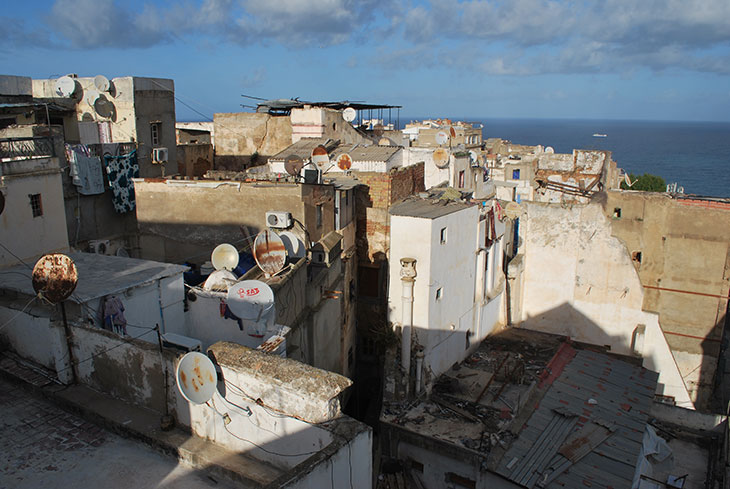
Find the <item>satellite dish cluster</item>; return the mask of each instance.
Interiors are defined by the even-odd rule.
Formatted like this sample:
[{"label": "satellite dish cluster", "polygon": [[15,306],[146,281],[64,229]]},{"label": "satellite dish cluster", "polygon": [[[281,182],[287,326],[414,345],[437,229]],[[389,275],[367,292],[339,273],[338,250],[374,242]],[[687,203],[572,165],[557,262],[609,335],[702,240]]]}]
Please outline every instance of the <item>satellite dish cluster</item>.
[{"label": "satellite dish cluster", "polygon": [[[113,118],[115,114],[116,109],[112,101],[114,88],[112,82],[106,77],[102,75],[97,75],[93,81],[93,85],[86,87],[82,87],[75,75],[65,75],[55,80],[54,92],[55,96],[62,98],[72,98],[79,102],[83,100],[97,115],[103,118]],[[86,117],[92,114],[85,114]]]}]

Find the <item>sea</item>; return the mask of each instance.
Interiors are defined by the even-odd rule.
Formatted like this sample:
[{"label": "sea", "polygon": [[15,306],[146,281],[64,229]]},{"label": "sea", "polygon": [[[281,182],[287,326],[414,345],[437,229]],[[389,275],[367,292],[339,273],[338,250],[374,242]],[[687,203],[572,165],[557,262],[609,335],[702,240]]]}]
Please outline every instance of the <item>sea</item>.
[{"label": "sea", "polygon": [[[639,174],[649,173],[661,176],[668,184],[676,182],[686,193],[714,197],[730,197],[730,122],[701,122],[604,120],[467,118],[454,120],[466,120],[483,124],[483,139],[498,137],[518,144],[552,146],[556,153],[572,153],[573,149],[592,149],[609,150],[618,166],[628,173]],[[594,137],[593,134],[605,134],[605,137]]]}]

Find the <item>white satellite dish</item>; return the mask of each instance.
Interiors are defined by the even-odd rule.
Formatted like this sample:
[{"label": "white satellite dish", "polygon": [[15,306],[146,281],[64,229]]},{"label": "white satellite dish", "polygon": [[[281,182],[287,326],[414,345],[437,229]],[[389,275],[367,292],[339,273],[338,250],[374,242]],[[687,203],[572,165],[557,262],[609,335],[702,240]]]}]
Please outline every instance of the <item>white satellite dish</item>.
[{"label": "white satellite dish", "polygon": [[110,82],[105,76],[101,75],[97,75],[94,79],[94,84],[98,91],[102,92],[106,92],[109,91],[110,87]]},{"label": "white satellite dish", "polygon": [[550,146],[547,146],[544,151],[546,152],[544,153],[553,154],[554,152],[554,148]]},{"label": "white satellite dish", "polygon": [[290,262],[303,257],[306,256],[306,250],[303,243],[296,234],[290,231],[285,231],[278,233],[285,246]]},{"label": "white satellite dish", "polygon": [[70,76],[66,75],[61,77],[56,80],[55,87],[55,94],[60,97],[68,98],[73,96],[73,95],[76,90],[76,80]]},{"label": "white satellite dish", "polygon": [[436,135],[435,137],[436,141],[437,144],[441,145],[445,144],[448,140],[448,135],[447,133],[443,131],[439,131]]},{"label": "white satellite dish", "polygon": [[94,106],[100,96],[100,94],[97,90],[91,89],[85,92],[84,98],[87,103],[91,106]]},{"label": "white satellite dish", "polygon": [[268,328],[273,327],[275,319],[275,307],[273,290],[265,283],[255,280],[244,280],[229,287],[226,302],[231,312],[245,324],[250,336],[262,338]]},{"label": "white satellite dish", "polygon": [[213,396],[217,387],[217,373],[214,365],[210,359],[205,355],[199,352],[189,352],[182,357],[177,367],[176,374],[176,380],[178,388],[185,399],[195,404],[203,404],[209,401]]},{"label": "white satellite dish", "polygon": [[216,270],[210,274],[203,285],[203,290],[221,292],[227,292],[230,286],[238,281],[238,279],[231,271],[225,270]]},{"label": "white satellite dish", "polygon": [[228,243],[224,243],[217,246],[213,251],[211,255],[211,261],[215,270],[232,270],[238,266],[239,260],[239,254],[235,247]]},{"label": "white satellite dish", "polygon": [[357,113],[355,109],[351,107],[347,107],[343,112],[343,117],[345,121],[350,122],[354,121],[356,117]]}]

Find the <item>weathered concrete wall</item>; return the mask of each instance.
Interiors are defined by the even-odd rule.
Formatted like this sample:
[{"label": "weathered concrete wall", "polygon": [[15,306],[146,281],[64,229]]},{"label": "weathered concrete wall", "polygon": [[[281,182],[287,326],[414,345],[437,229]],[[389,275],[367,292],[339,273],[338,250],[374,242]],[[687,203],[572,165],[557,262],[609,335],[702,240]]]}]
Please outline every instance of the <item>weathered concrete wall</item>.
[{"label": "weathered concrete wall", "polygon": [[716,366],[720,354],[726,318],[727,298],[730,288],[730,205],[697,200],[674,200],[666,194],[616,191],[610,192],[603,212],[611,223],[612,233],[623,242],[633,257],[640,253],[640,260],[633,260],[641,283],[646,286],[642,306],[645,310],[657,313],[668,342],[689,388],[697,398],[701,407],[712,399]]},{"label": "weathered concrete wall", "polygon": [[214,118],[215,148],[215,169],[228,170],[241,170],[247,167],[250,161],[250,156],[256,153],[260,156],[258,164],[266,163],[267,157],[277,154],[292,144],[292,126],[288,116],[273,116],[263,113],[215,113]]},{"label": "weathered concrete wall", "polygon": [[298,141],[303,138],[322,137],[337,140],[344,144],[352,144],[364,142],[371,143],[373,142],[360,133],[348,122],[343,119],[342,112],[338,110],[315,107],[305,107],[301,108],[292,109],[290,117],[292,130],[292,137],[290,144]]},{"label": "weathered concrete wall", "polygon": [[181,144],[177,146],[177,173],[187,177],[202,177],[209,170],[213,169],[213,148],[212,144]]},{"label": "weathered concrete wall", "polygon": [[[265,215],[267,211],[288,211],[305,226],[312,241],[316,241],[334,229],[334,187],[327,185],[305,185],[282,183],[249,183],[225,181],[207,181],[147,180],[135,180],[137,204],[137,216],[141,238],[142,256],[160,260],[176,262],[196,255],[199,262],[205,261],[214,247],[222,242],[240,242],[243,237],[240,226],[247,226],[249,231],[255,234],[266,227]],[[321,225],[317,226],[317,205],[323,206]]]},{"label": "weathered concrete wall", "polygon": [[59,362],[67,350],[65,343],[65,338],[62,324],[58,321],[36,300],[31,304],[31,297],[18,297],[0,296],[0,324],[6,325],[0,331],[0,342],[23,357],[31,360],[52,370],[62,369],[65,365]]},{"label": "weathered concrete wall", "polygon": [[599,204],[568,206],[534,203],[525,203],[526,214],[520,220],[521,252],[524,256],[524,274],[522,278],[522,290],[510,290],[511,294],[521,296],[522,311],[512,311],[512,321],[525,328],[569,336],[579,341],[610,347],[611,351],[627,355],[636,354],[644,357],[644,366],[660,373],[657,393],[674,397],[683,407],[693,406],[655,314],[643,311],[644,290],[624,244],[611,234],[612,227]]},{"label": "weathered concrete wall", "polygon": [[[0,162],[0,190],[5,198],[5,208],[0,216],[0,232],[4,246],[11,250],[12,254],[0,247],[0,267],[18,262],[13,253],[24,261],[32,263],[41,255],[50,252],[67,252],[69,247],[64,209],[59,159],[54,157]],[[42,215],[33,218],[30,195],[40,194]]]},{"label": "weathered concrete wall", "polygon": [[[136,119],[136,136],[138,144],[138,158],[141,177],[153,177],[177,172],[177,141],[175,128],[176,118],[175,111],[174,84],[173,80],[133,77],[134,87],[134,115]],[[163,147],[168,149],[169,158],[167,165],[153,164],[151,157],[152,149],[156,147]],[[151,127],[153,123],[160,123],[159,143],[153,146]]]}]

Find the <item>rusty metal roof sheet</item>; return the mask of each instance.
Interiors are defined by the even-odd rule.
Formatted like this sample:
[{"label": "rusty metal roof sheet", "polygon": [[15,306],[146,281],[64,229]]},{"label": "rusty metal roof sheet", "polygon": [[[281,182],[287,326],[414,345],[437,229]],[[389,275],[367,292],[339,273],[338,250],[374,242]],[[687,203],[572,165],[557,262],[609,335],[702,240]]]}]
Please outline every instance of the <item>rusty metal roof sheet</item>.
[{"label": "rusty metal roof sheet", "polygon": [[332,160],[344,153],[348,153],[351,157],[354,163],[361,162],[386,162],[403,148],[399,146],[362,145],[358,144],[356,145],[341,145],[333,151]]},{"label": "rusty metal roof sheet", "polygon": [[564,367],[559,375],[549,379],[550,385],[544,397],[499,463],[497,472],[527,488],[540,487],[548,488],[571,487],[630,487],[641,447],[642,439],[659,374],[606,355],[586,350],[578,350]]},{"label": "rusty metal roof sheet", "polygon": [[310,157],[313,149],[322,144],[330,153],[336,148],[340,141],[338,141],[327,138],[303,138],[270,158],[269,161],[274,162],[283,162],[289,155],[295,155],[300,157],[306,161]]}]

